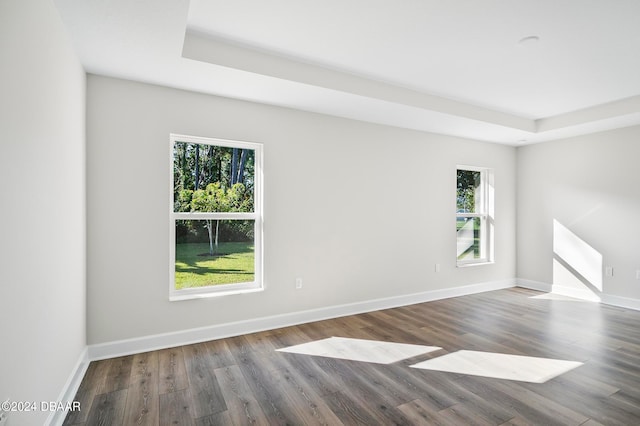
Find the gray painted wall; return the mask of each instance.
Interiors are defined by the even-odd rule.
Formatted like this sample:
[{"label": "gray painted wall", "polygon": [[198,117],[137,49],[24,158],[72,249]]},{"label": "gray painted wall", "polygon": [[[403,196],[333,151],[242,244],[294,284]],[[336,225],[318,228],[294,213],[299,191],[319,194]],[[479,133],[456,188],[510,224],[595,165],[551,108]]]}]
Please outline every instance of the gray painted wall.
[{"label": "gray painted wall", "polygon": [[[520,278],[572,288],[587,288],[592,286],[584,283],[585,274],[580,272],[580,253],[590,247],[601,256],[600,277],[603,289],[594,292],[640,300],[640,280],[636,280],[636,270],[640,270],[640,185],[637,162],[640,157],[640,126],[622,129],[518,148],[518,244],[517,273]],[[558,227],[572,234],[571,245],[572,259],[562,259],[568,255],[558,256]],[[613,276],[606,276],[604,267],[613,266]],[[596,265],[592,258],[589,264]],[[554,219],[557,224],[554,232]],[[554,235],[556,246],[554,251]]]},{"label": "gray painted wall", "polygon": [[[2,135],[0,162],[0,192],[3,198],[0,213],[0,245],[2,249],[0,272],[0,401],[56,401],[86,346],[85,223],[85,73],[76,58],[56,10],[50,0],[3,0],[0,4],[0,51],[3,55],[0,70],[0,124]],[[33,413],[10,413],[10,425],[42,425],[49,414],[41,411]]]},{"label": "gray painted wall", "polygon": [[[88,340],[93,344],[330,306],[477,283],[515,278],[515,148],[405,130],[91,75],[88,79],[87,117],[88,139]],[[265,190],[264,215],[264,292],[177,302],[168,302],[169,180],[169,133],[193,135],[264,143]],[[457,163],[495,168],[496,212],[496,264],[470,268],[455,268],[455,171]],[[304,278],[303,290],[293,288],[296,276]],[[441,272],[434,273],[435,262],[441,264]]]}]

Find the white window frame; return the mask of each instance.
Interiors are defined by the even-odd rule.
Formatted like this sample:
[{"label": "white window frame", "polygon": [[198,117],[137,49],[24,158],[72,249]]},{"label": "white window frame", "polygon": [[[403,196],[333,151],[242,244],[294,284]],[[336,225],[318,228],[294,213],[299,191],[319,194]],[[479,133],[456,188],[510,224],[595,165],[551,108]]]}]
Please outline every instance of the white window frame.
[{"label": "white window frame", "polygon": [[[458,259],[456,255],[457,266],[461,267],[494,263],[494,209],[493,170],[485,167],[458,165],[456,167],[456,189],[457,187],[457,173],[459,170],[480,172],[480,184],[478,193],[480,200],[476,199],[476,208],[478,211],[471,213],[457,212],[457,198],[456,200],[456,222],[459,218],[468,219],[480,218],[480,257],[473,259]],[[457,242],[457,233],[456,235],[456,244]]]},{"label": "white window frame", "polygon": [[[262,210],[263,200],[263,145],[258,143],[182,135],[171,133],[170,138],[169,163],[170,167],[169,202],[169,227],[170,231],[169,256],[169,270],[170,274],[169,287],[169,300],[175,301],[260,291],[264,289],[263,282],[263,214]],[[174,161],[173,154],[175,142],[181,142],[210,145],[232,148],[250,149],[254,151],[254,207],[253,212],[174,212]],[[176,241],[175,228],[175,220],[201,220],[203,219],[226,220],[254,220],[254,280],[250,282],[217,285],[197,288],[175,289],[175,245]]]}]

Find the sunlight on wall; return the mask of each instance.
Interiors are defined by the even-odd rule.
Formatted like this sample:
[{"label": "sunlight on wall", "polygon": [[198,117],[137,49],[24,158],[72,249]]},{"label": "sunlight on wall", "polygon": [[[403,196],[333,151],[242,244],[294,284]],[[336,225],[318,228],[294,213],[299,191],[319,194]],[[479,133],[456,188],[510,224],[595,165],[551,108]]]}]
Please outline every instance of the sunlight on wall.
[{"label": "sunlight on wall", "polygon": [[553,278],[554,292],[556,292],[556,286],[569,289],[576,289],[580,295],[591,300],[600,300],[598,295],[603,289],[603,279],[602,275],[603,261],[603,255],[554,218],[553,225],[553,250],[554,254],[553,265]]}]

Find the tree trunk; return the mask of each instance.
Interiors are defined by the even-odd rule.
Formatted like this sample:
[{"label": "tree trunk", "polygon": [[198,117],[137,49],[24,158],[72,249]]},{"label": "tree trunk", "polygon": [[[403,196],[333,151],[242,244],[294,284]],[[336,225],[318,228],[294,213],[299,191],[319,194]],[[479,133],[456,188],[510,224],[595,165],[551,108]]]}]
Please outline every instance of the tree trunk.
[{"label": "tree trunk", "polygon": [[209,145],[208,166],[208,178],[207,182],[209,183],[214,182],[214,175],[215,163],[214,158],[215,150],[213,145]]},{"label": "tree trunk", "polygon": [[214,251],[217,255],[218,251],[219,227],[220,220],[216,220],[216,224],[215,241],[215,247]]},{"label": "tree trunk", "polygon": [[231,167],[230,186],[233,186],[237,181],[238,158],[238,148],[233,148],[232,151]]},{"label": "tree trunk", "polygon": [[247,154],[247,150],[243,149],[241,149],[241,151],[239,165],[238,169],[236,182],[239,183],[244,183],[244,171],[246,160]]},{"label": "tree trunk", "polygon": [[199,161],[200,153],[199,144],[195,144],[196,149],[195,158],[195,190],[199,190],[200,170],[200,159]]},{"label": "tree trunk", "polygon": [[182,177],[181,175],[182,180],[181,185],[182,183],[182,188],[183,190],[188,189],[187,186],[187,158],[186,153],[187,149],[187,145],[182,143],[178,143],[177,145],[182,147],[181,157]]},{"label": "tree trunk", "polygon": [[[207,220],[206,223],[207,223],[207,227],[209,239],[209,253],[212,257],[214,254],[213,237],[212,233],[213,233],[213,225],[211,220]],[[216,246],[217,244],[217,235],[216,237]]]}]

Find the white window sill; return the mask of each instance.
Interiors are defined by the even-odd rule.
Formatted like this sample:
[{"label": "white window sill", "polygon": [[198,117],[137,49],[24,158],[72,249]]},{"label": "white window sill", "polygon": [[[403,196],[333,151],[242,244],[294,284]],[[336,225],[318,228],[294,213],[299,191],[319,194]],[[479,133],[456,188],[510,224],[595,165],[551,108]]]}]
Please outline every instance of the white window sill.
[{"label": "white window sill", "polygon": [[459,263],[456,266],[459,268],[475,267],[476,266],[491,265],[496,263],[493,261],[481,261],[479,262]]},{"label": "white window sill", "polygon": [[264,291],[264,287],[258,287],[260,288],[240,289],[221,291],[217,291],[204,293],[176,294],[170,295],[169,300],[173,302],[174,301],[180,301],[196,299],[200,299],[218,297],[232,295],[253,293],[260,292]]}]

